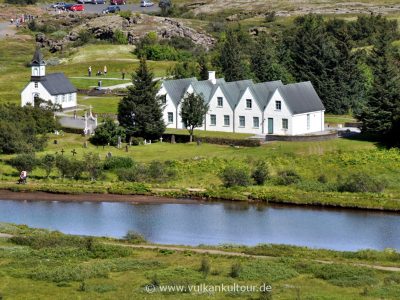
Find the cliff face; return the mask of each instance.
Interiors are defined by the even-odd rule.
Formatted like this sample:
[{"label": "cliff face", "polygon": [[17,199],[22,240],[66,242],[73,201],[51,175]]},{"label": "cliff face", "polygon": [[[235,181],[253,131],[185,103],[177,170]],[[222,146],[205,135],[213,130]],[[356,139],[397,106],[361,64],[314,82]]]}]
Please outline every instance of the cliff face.
[{"label": "cliff face", "polygon": [[[40,34],[36,35],[36,41],[43,47],[48,47],[51,52],[57,52],[70,43],[76,41],[79,37],[79,33],[83,30],[87,31],[92,34],[96,39],[105,40],[112,38],[114,31],[119,30],[125,34],[130,44],[135,44],[138,40],[149,32],[156,32],[160,39],[168,39],[174,36],[186,37],[192,40],[196,45],[200,45],[207,49],[211,48],[215,42],[214,38],[207,34],[196,30],[190,27],[186,26],[181,22],[170,18],[157,17],[138,14],[125,19],[119,15],[91,16],[78,16],[73,14],[56,16],[54,21],[65,31],[69,33],[61,39],[54,38],[50,35]],[[47,21],[41,20],[42,24]]]}]

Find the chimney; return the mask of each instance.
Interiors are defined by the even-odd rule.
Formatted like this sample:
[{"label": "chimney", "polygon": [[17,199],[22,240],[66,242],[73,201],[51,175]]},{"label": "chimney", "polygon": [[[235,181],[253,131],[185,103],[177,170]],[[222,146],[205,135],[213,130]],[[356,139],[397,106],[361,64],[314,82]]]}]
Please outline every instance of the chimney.
[{"label": "chimney", "polygon": [[217,72],[214,71],[208,71],[208,80],[212,82],[212,84],[216,84],[216,77],[215,73]]}]

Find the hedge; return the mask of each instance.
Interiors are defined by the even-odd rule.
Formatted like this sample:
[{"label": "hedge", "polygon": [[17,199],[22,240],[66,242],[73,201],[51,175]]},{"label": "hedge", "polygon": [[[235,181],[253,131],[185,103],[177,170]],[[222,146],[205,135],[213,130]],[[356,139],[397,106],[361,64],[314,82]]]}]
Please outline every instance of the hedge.
[{"label": "hedge", "polygon": [[[203,137],[198,137],[194,136],[194,141],[200,140],[199,141],[201,142],[213,144],[224,145],[239,146],[248,147],[257,147],[261,145],[261,141],[260,140],[252,139],[237,139],[218,137],[211,137],[207,136]],[[163,134],[163,139],[167,142],[171,142],[172,135],[176,136],[175,137],[175,142],[178,143],[188,143],[190,138],[190,136],[185,134]]]}]

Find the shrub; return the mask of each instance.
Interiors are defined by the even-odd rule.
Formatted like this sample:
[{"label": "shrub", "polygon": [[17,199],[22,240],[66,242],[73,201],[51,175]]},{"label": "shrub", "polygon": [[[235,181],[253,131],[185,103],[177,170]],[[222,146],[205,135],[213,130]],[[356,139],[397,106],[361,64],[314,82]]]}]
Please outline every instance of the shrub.
[{"label": "shrub", "polygon": [[88,153],[84,155],[84,159],[83,164],[86,172],[88,172],[89,176],[90,176],[91,180],[95,180],[99,178],[99,176],[101,176],[103,168],[99,155],[94,153]]},{"label": "shrub", "polygon": [[113,36],[113,43],[118,44],[128,44],[128,41],[127,36],[120,30],[118,29],[114,31]]},{"label": "shrub", "polygon": [[16,169],[20,172],[25,170],[26,171],[31,172],[38,164],[38,162],[34,154],[20,154],[13,158],[8,161],[9,162],[7,163]]},{"label": "shrub", "polygon": [[325,183],[324,184],[328,182],[328,180],[325,174],[321,174],[318,178],[317,181],[321,183]]},{"label": "shrub", "polygon": [[147,175],[147,179],[150,180],[160,182],[165,182],[174,178],[175,178],[177,173],[175,168],[172,166],[168,166],[164,163],[159,161],[153,161],[148,165],[146,175]]},{"label": "shrub", "polygon": [[139,233],[132,231],[128,231],[126,235],[125,234],[124,239],[130,243],[135,244],[145,243],[147,242],[144,236]]},{"label": "shrub", "polygon": [[264,161],[259,161],[256,167],[252,173],[252,177],[256,184],[259,185],[263,185],[265,182],[269,177],[269,171],[268,164]]},{"label": "shrub", "polygon": [[385,181],[374,178],[367,174],[362,172],[358,172],[350,175],[344,178],[338,178],[338,191],[343,192],[373,192],[378,193],[383,192],[386,186],[386,182]]},{"label": "shrub", "polygon": [[219,175],[225,187],[242,186],[246,186],[250,185],[251,179],[248,169],[247,169],[243,167],[232,166],[228,166],[223,169],[223,170]]},{"label": "shrub", "polygon": [[129,20],[131,18],[132,14],[133,13],[129,10],[123,10],[125,11],[120,11],[119,14],[121,17]]},{"label": "shrub", "polygon": [[298,183],[301,181],[301,178],[296,171],[292,170],[286,170],[278,172],[278,176],[277,183],[280,185],[288,185]]},{"label": "shrub", "polygon": [[203,272],[204,277],[208,277],[207,276],[209,273],[211,268],[209,260],[207,257],[203,257],[201,261],[201,262],[199,270],[202,274]]},{"label": "shrub", "polygon": [[56,167],[59,171],[61,178],[68,177],[76,179],[80,178],[82,173],[84,170],[84,166],[82,162],[75,159],[74,158],[70,159],[62,155],[57,155],[56,158],[56,164],[55,162]]},{"label": "shrub", "polygon": [[110,157],[107,157],[105,161],[103,166],[105,170],[110,170],[121,169],[126,168],[124,169],[131,168],[134,166],[134,162],[132,158],[128,157],[123,157],[114,156]]},{"label": "shrub", "polygon": [[239,277],[242,270],[242,267],[240,263],[238,262],[231,265],[231,270],[229,274],[232,278],[237,278]]},{"label": "shrub", "polygon": [[51,172],[55,166],[56,158],[54,155],[50,154],[46,154],[45,156],[40,159],[39,164],[40,162],[40,167],[44,169],[46,173],[46,177],[48,178]]},{"label": "shrub", "polygon": [[135,182],[141,181],[145,178],[146,174],[146,170],[143,165],[139,164],[135,164],[134,166],[128,169],[124,168],[118,169],[116,171],[117,176],[120,181]]},{"label": "shrub", "polygon": [[130,140],[130,144],[134,146],[139,146],[137,145],[143,144],[144,140],[142,137],[131,137]]}]

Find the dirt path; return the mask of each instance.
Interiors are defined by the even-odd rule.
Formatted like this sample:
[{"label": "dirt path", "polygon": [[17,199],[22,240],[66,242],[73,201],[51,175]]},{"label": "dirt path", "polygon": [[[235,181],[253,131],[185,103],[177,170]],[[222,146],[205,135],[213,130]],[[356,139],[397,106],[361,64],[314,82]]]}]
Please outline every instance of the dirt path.
[{"label": "dirt path", "polygon": [[[182,252],[187,251],[203,254],[219,255],[239,257],[253,258],[262,259],[277,259],[277,257],[257,255],[253,255],[244,253],[236,252],[232,252],[214,249],[203,249],[199,248],[179,247],[172,246],[154,245],[126,245],[115,243],[106,243],[108,244],[117,245],[139,249],[162,249],[167,250],[178,251]],[[400,267],[392,267],[366,264],[362,263],[351,263],[339,262],[320,260],[313,260],[313,261],[324,264],[350,264],[354,266],[365,267],[374,269],[379,270],[393,272],[400,272]]]},{"label": "dirt path", "polygon": [[14,36],[16,32],[16,27],[8,22],[2,22],[4,23],[0,23],[0,39],[10,36]]}]

